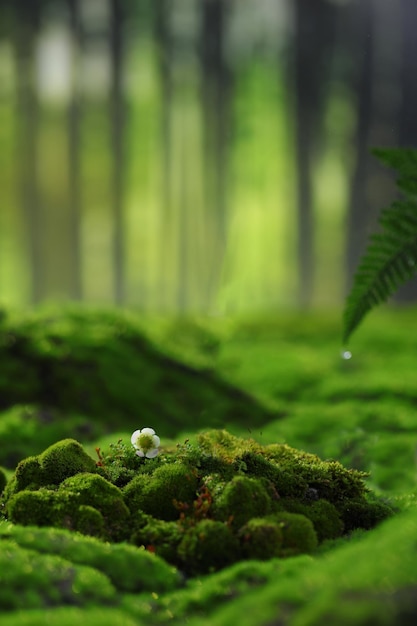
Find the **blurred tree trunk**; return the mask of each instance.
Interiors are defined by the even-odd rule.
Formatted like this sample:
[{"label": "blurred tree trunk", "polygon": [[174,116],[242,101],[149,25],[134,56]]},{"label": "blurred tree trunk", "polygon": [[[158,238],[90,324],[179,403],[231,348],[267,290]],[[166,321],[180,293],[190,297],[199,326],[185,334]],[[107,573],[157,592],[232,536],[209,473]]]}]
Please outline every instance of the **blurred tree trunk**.
[{"label": "blurred tree trunk", "polygon": [[41,3],[37,0],[15,0],[13,7],[13,15],[12,30],[14,34],[14,49],[17,83],[16,87],[17,95],[16,109],[17,131],[17,165],[20,200],[25,224],[29,266],[30,298],[32,303],[38,303],[44,295],[44,275],[42,247],[42,238],[43,228],[37,176],[39,112],[38,99],[36,89],[35,66],[35,46],[40,23]]},{"label": "blurred tree trunk", "polygon": [[[415,0],[401,0],[400,6],[401,10],[401,64],[400,68],[401,86],[401,96],[399,120],[399,146],[417,148],[417,82],[416,78],[417,58],[417,38],[416,34],[417,14],[417,5]],[[409,303],[417,301],[417,277],[399,289],[396,299],[401,302]]]},{"label": "blurred tree trunk", "polygon": [[125,246],[124,231],[124,182],[125,160],[124,140],[125,118],[126,111],[123,93],[123,51],[124,0],[110,0],[111,13],[110,20],[110,38],[111,72],[112,77],[111,84],[110,104],[111,108],[111,122],[112,170],[112,201],[114,234],[113,238],[114,284],[114,299],[117,304],[122,304],[125,298],[125,261],[124,250]]},{"label": "blurred tree trunk", "polygon": [[78,60],[82,43],[81,38],[80,9],[79,0],[67,0],[68,6],[73,53],[72,64],[73,77],[71,98],[69,103],[68,114],[69,174],[70,229],[69,235],[72,260],[70,291],[70,297],[77,300],[82,299],[82,274],[81,251],[81,218],[82,210],[80,170],[81,152],[80,130],[81,110],[80,97],[77,78]]},{"label": "blurred tree trunk", "polygon": [[[352,66],[351,85],[356,101],[356,128],[354,138],[355,156],[350,195],[349,208],[347,220],[347,238],[346,261],[348,288],[358,265],[359,259],[365,248],[367,239],[370,207],[367,191],[370,154],[370,135],[373,110],[372,101],[374,80],[373,71],[374,33],[373,7],[372,0],[362,0],[353,7],[354,14],[347,37],[347,54],[352,58]],[[346,28],[345,21],[342,27]]]},{"label": "blurred tree trunk", "polygon": [[170,19],[172,0],[154,0],[154,33],[157,49],[157,59],[161,92],[160,101],[161,117],[160,130],[160,143],[162,170],[161,177],[161,212],[159,261],[159,281],[160,305],[164,311],[170,305],[169,288],[169,279],[167,279],[167,270],[169,266],[172,253],[170,243],[172,236],[172,228],[171,177],[171,129],[172,93],[173,89],[172,82],[172,39],[170,29]]},{"label": "blurred tree trunk", "polygon": [[327,82],[334,41],[336,8],[325,0],[295,0],[294,5],[295,16],[294,67],[295,82],[294,89],[297,179],[298,209],[298,242],[299,290],[298,303],[303,308],[310,305],[312,295],[314,275],[314,226],[313,169],[315,161],[319,155],[319,129],[322,122],[324,97],[323,89]]},{"label": "blurred tree trunk", "polygon": [[[399,56],[399,6],[389,0],[382,0],[376,4],[373,0],[363,0],[352,7],[355,13],[350,29],[353,36],[349,38],[348,53],[351,60],[352,74],[351,86],[356,96],[356,109],[357,117],[354,141],[355,151],[347,229],[347,287],[350,288],[352,277],[357,269],[360,258],[364,251],[370,234],[376,231],[380,212],[393,192],[393,177],[377,161],[370,153],[370,149],[375,146],[386,147],[397,143],[399,115],[396,95],[400,89],[398,72]],[[341,30],[347,31],[346,20],[341,26]],[[392,44],[387,45],[388,39]]]},{"label": "blurred tree trunk", "polygon": [[207,304],[212,303],[217,291],[222,267],[227,237],[227,188],[228,158],[227,149],[230,138],[230,129],[231,121],[230,108],[232,85],[232,74],[227,64],[224,47],[225,33],[225,23],[227,18],[228,2],[224,0],[204,0],[202,4],[200,48],[201,76],[201,92],[204,132],[204,159],[205,197],[208,208],[208,223],[210,231],[207,244],[213,249],[207,251],[207,258],[211,266],[208,285]]}]

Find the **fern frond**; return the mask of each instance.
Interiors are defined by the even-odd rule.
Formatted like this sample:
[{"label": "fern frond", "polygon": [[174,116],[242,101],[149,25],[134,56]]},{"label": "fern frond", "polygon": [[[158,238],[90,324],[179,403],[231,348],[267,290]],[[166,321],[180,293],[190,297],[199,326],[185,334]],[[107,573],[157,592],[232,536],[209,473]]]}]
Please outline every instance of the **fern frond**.
[{"label": "fern frond", "polygon": [[413,149],[399,148],[391,148],[389,149],[373,149],[372,152],[380,161],[389,167],[397,171],[398,176],[396,181],[399,189],[408,197],[415,200],[417,199],[417,150]]},{"label": "fern frond", "polygon": [[399,287],[417,274],[417,202],[410,199],[394,202],[389,209],[382,211],[379,222],[382,227],[382,232],[371,237],[370,243],[354,277],[353,287],[346,301],[344,313],[344,326],[343,341],[346,342],[368,312],[377,305],[385,301],[396,292]]}]

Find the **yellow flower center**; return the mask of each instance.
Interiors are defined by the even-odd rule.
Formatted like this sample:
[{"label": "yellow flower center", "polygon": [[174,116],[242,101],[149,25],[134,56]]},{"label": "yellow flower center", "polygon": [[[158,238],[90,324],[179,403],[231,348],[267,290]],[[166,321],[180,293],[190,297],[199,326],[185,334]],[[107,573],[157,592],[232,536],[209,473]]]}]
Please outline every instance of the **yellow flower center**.
[{"label": "yellow flower center", "polygon": [[152,435],[146,434],[140,434],[137,440],[138,445],[142,450],[144,453],[148,452],[155,447]]}]

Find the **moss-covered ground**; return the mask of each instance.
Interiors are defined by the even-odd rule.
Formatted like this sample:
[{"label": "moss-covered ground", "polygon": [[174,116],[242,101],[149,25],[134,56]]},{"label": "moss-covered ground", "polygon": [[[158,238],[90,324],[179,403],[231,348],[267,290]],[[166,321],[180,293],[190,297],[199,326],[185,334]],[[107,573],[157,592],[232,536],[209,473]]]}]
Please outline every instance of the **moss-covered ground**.
[{"label": "moss-covered ground", "polygon": [[[3,626],[87,624],[166,624],[268,626],[279,624],[294,626],[326,624],[391,626],[417,623],[417,466],[416,310],[386,310],[374,313],[352,339],[352,359],[341,358],[339,315],[294,315],[228,319],[164,320],[111,311],[87,311],[74,307],[64,311],[46,309],[24,316],[4,315],[0,322],[0,488],[7,482],[0,525],[0,622]],[[161,454],[154,460],[122,469],[115,462],[96,467],[97,446],[104,456],[120,439],[129,445],[131,432],[145,426],[153,427],[162,440]],[[309,453],[297,461],[297,473],[277,474],[276,455],[292,449]],[[78,474],[61,463],[52,444],[63,439],[80,441],[82,449],[69,442]],[[292,525],[301,520],[306,530],[305,549],[290,550]],[[222,428],[235,436],[215,459],[206,452],[215,439],[218,451]],[[168,479],[182,495],[175,507],[163,493]],[[245,507],[233,508],[249,495],[256,504],[246,518]],[[176,511],[188,529],[176,540]],[[228,487],[221,490],[220,468],[228,474]],[[39,513],[26,525],[28,504]],[[200,527],[188,519],[190,506]],[[306,460],[319,457],[317,462],[313,470]],[[282,491],[276,500],[271,484]],[[204,463],[197,454],[205,447]]]}]

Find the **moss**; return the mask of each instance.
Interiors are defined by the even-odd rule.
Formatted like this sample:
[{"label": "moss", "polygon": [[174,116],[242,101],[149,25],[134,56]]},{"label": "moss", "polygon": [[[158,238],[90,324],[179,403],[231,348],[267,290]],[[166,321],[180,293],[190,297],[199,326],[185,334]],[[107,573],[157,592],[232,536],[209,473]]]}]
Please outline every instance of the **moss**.
[{"label": "moss", "polygon": [[281,523],[262,518],[252,518],[238,531],[238,538],[240,539],[242,556],[246,559],[251,559],[268,560],[275,557],[279,557],[281,554],[283,539],[283,535]]},{"label": "moss", "polygon": [[182,464],[172,463],[157,468],[151,476],[134,479],[124,490],[125,496],[130,504],[131,511],[140,510],[157,518],[168,521],[177,519],[179,515],[179,507],[185,505],[191,505],[196,495],[198,481],[196,476],[189,468]]},{"label": "moss", "polygon": [[76,530],[84,535],[88,535],[96,537],[105,538],[107,537],[105,526],[105,521],[103,515],[94,507],[87,505],[80,505],[74,515],[74,529]]},{"label": "moss", "polygon": [[[314,551],[319,541],[340,537],[344,531],[359,527],[370,528],[389,513],[390,509],[365,498],[366,489],[361,473],[346,469],[334,462],[323,462],[317,456],[295,450],[285,445],[262,446],[254,441],[236,437],[225,431],[210,431],[196,437],[197,444],[188,442],[179,447],[171,446],[150,462],[141,460],[136,470],[130,464],[138,462],[129,449],[119,443],[111,454],[102,456],[104,463],[100,469],[77,442],[65,440],[49,448],[40,455],[21,462],[4,495],[5,512],[15,523],[45,525],[71,529],[110,541],[129,541],[153,551],[190,573],[208,571],[220,567],[221,558],[208,555],[212,528],[218,528],[226,539],[231,535],[234,539],[226,551],[225,563],[232,554],[235,561],[247,557],[248,553],[276,556],[277,532],[282,534],[279,556],[286,556]],[[113,478],[118,482],[125,466],[135,476],[121,488],[110,482],[112,458],[118,466]],[[207,539],[200,551],[195,544],[199,535],[196,530],[203,522],[208,524]],[[196,568],[185,561],[185,555],[194,551],[197,559]],[[319,497],[321,491],[333,499],[334,503]],[[291,496],[283,497],[281,492],[286,489]],[[356,499],[348,498],[352,493],[357,495]],[[94,471],[83,471],[86,466]],[[219,470],[210,473],[207,468]]]},{"label": "moss", "polygon": [[90,537],[85,537],[65,530],[14,526],[8,524],[3,529],[0,525],[0,547],[7,540],[14,540],[20,547],[42,554],[52,554],[61,556],[74,565],[87,565],[105,574],[117,590],[126,592],[155,591],[159,592],[173,589],[182,584],[182,578],[178,571],[150,552],[122,543],[116,544],[104,543]]},{"label": "moss", "polygon": [[271,520],[280,525],[282,532],[282,547],[279,555],[287,557],[300,554],[313,552],[318,546],[318,539],[313,524],[310,519],[301,514],[293,513],[284,511],[271,516]]},{"label": "moss", "polygon": [[38,457],[31,456],[20,462],[17,466],[15,474],[15,483],[12,488],[16,492],[29,488],[34,488],[34,489],[46,483]]},{"label": "moss", "polygon": [[17,524],[27,525],[48,526],[52,526],[68,528],[75,528],[75,517],[79,502],[78,497],[74,494],[59,494],[55,491],[42,488],[37,491],[27,490],[21,491],[11,497],[6,504],[6,514],[9,520]]},{"label": "moss", "polygon": [[0,606],[3,612],[19,609],[48,607],[66,604],[82,606],[92,603],[107,603],[115,600],[115,589],[106,576],[97,570],[84,566],[75,568],[73,564],[58,556],[52,555],[39,554],[32,550],[22,548],[12,541],[3,539],[1,544],[0,557],[0,570],[2,574],[2,583],[0,587]]},{"label": "moss", "polygon": [[339,508],[345,527],[346,532],[359,528],[370,529],[377,525],[377,524],[393,514],[393,510],[387,505],[379,501],[371,502],[364,500],[349,500],[341,504]]},{"label": "moss", "polygon": [[224,521],[230,521],[233,528],[238,529],[249,520],[254,517],[259,517],[269,513],[271,506],[270,499],[266,490],[259,480],[245,476],[235,476],[230,482],[222,486],[222,489],[218,489],[219,494],[214,500],[212,510],[214,518]]},{"label": "moss", "polygon": [[47,448],[39,457],[39,462],[43,473],[47,478],[48,484],[58,484],[67,478],[81,472],[97,472],[96,462],[85,452],[82,446],[78,441],[71,439],[65,439]]},{"label": "moss", "polygon": [[5,472],[0,467],[0,494],[3,492],[6,486],[7,482],[7,478]]},{"label": "moss", "polygon": [[121,490],[97,474],[83,473],[72,476],[61,483],[58,491],[58,495],[65,494],[74,494],[80,504],[93,507],[100,512],[104,520],[105,527],[108,534],[113,540],[120,540],[127,537],[128,529],[128,522],[130,513],[123,499]]},{"label": "moss", "polygon": [[243,391],[220,377],[213,371],[187,364],[167,354],[146,336],[137,315],[123,311],[86,310],[73,304],[65,308],[45,308],[33,313],[0,320],[0,407],[5,408],[18,404],[32,404],[87,416],[111,428],[116,421],[120,427],[131,428],[132,415],[136,414],[139,406],[142,423],[152,423],[156,415],[165,433],[172,436],[180,430],[194,425],[195,415],[202,415],[205,423],[213,427],[228,423],[265,424],[275,413]]},{"label": "moss", "polygon": [[188,573],[193,574],[205,573],[219,570],[231,564],[237,560],[239,555],[239,544],[237,539],[228,526],[221,522],[206,519],[200,522],[186,531],[178,549],[178,554],[182,562],[184,570]]},{"label": "moss", "polygon": [[336,507],[329,502],[323,499],[308,503],[287,499],[280,502],[281,507],[288,512],[299,513],[311,520],[314,526],[319,542],[330,539],[334,539],[341,536],[344,531],[344,525],[339,512]]},{"label": "moss", "polygon": [[173,521],[169,522],[150,518],[147,523],[138,530],[134,532],[130,539],[132,543],[138,546],[142,546],[169,562],[176,565],[180,565],[178,554],[178,547],[184,535],[184,531],[178,523]]},{"label": "moss", "polygon": [[71,439],[64,439],[50,446],[42,453],[36,456],[31,456],[19,462],[16,469],[13,481],[9,484],[6,495],[8,497],[22,490],[31,489],[35,489],[46,486],[59,485],[63,480],[80,472],[97,472],[96,462],[85,452],[81,444],[75,440]]}]

